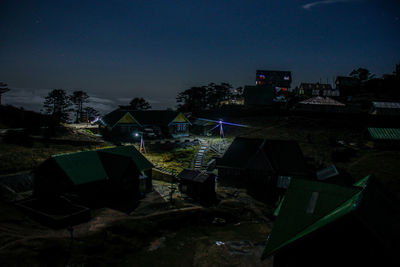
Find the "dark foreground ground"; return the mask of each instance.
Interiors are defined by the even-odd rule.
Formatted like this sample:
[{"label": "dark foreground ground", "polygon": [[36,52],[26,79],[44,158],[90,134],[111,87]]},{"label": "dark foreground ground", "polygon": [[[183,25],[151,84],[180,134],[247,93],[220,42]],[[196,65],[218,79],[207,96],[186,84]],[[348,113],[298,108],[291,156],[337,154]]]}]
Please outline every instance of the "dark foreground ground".
[{"label": "dark foreground ground", "polygon": [[[67,229],[53,230],[40,225],[9,204],[0,204],[0,261],[3,266],[107,266],[271,266],[269,261],[260,261],[266,238],[271,229],[271,221],[263,214],[271,214],[272,209],[248,196],[244,191],[231,188],[220,188],[217,193],[221,201],[216,207],[204,208],[195,204],[187,203],[176,197],[174,204],[167,203],[157,191],[150,193],[133,213],[128,214],[109,208],[95,210],[90,221],[74,227],[73,238]],[[215,217],[223,219],[222,223],[214,224]]]}]

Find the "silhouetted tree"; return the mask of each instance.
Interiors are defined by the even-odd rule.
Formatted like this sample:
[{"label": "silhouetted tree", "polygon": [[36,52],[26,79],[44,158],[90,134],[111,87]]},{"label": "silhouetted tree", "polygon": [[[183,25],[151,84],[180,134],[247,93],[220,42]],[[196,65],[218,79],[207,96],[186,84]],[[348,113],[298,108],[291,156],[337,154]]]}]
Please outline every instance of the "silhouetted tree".
[{"label": "silhouetted tree", "polygon": [[53,89],[53,90],[49,92],[47,96],[45,97],[44,106],[43,104],[46,113],[52,115],[57,121],[66,122],[68,121],[69,117],[69,113],[72,109],[70,108],[72,104],[69,97],[67,95],[65,91],[66,90],[58,89]]},{"label": "silhouetted tree", "polygon": [[75,122],[79,122],[85,114],[83,114],[83,107],[84,103],[88,103],[89,101],[89,95],[85,92],[81,90],[76,90],[78,91],[74,91],[70,97],[70,99],[75,106],[75,108],[74,110],[76,114],[76,117]]},{"label": "silhouetted tree", "polygon": [[229,99],[232,95],[232,86],[228,83],[214,84],[216,83],[210,83],[206,86],[192,87],[181,92],[177,95],[178,109],[181,111],[190,111],[195,112],[204,109],[213,109],[219,107],[221,101]]},{"label": "silhouetted tree", "polygon": [[183,91],[179,93],[176,99],[179,104],[178,105],[178,109],[181,111],[199,111],[199,110],[207,108],[207,98],[208,100],[207,88],[206,86],[203,86],[199,87],[192,87]]},{"label": "silhouetted tree", "polygon": [[92,121],[97,117],[100,115],[98,111],[95,109],[89,106],[90,107],[85,107],[83,110],[84,113],[86,118],[88,121]]},{"label": "silhouetted tree", "polygon": [[146,110],[151,109],[151,105],[143,98],[135,98],[131,100],[129,104],[129,108],[135,110]]},{"label": "silhouetted tree", "polygon": [[212,108],[216,108],[221,105],[220,104],[221,101],[229,99],[232,95],[232,85],[228,83],[224,83],[218,84],[210,83],[207,87],[208,103],[211,109]]}]

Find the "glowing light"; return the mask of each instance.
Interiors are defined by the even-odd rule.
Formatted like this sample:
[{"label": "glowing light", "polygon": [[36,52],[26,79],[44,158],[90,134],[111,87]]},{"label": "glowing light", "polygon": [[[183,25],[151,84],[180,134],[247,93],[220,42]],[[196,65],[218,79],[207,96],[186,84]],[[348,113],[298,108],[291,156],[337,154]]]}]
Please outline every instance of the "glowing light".
[{"label": "glowing light", "polygon": [[140,135],[138,133],[134,133],[134,136],[137,137]]}]

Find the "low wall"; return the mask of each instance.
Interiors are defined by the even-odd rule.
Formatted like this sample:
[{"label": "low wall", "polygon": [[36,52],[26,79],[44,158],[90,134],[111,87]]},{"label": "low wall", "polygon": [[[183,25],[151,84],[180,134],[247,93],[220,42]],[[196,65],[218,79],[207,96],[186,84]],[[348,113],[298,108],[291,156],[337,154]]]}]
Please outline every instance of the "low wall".
[{"label": "low wall", "polygon": [[176,181],[176,177],[173,175],[169,173],[165,172],[164,171],[153,168],[152,171],[152,179],[165,181],[166,182],[174,182]]}]

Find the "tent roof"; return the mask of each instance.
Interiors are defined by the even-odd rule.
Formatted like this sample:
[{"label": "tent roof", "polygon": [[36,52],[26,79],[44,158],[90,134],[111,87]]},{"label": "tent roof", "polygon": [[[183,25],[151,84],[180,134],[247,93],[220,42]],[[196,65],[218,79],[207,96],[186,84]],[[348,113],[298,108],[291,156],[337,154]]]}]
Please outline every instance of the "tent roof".
[{"label": "tent roof", "polygon": [[263,256],[263,258],[268,257],[283,247],[324,226],[332,222],[354,210],[361,195],[362,188],[341,186],[314,181],[295,179],[291,183],[280,208],[278,217],[268,240]]},{"label": "tent roof", "polygon": [[222,158],[217,161],[217,165],[222,166],[234,168],[246,168],[248,164],[250,158],[255,155],[257,151],[261,148],[264,141],[263,139],[256,139],[250,138],[236,137],[225,153]]},{"label": "tent roof", "polygon": [[121,156],[128,157],[134,162],[136,166],[139,171],[143,171],[147,169],[151,169],[154,165],[144,157],[135,147],[131,146],[118,146],[113,148],[101,149],[97,151],[113,154],[115,154]]},{"label": "tent roof", "polygon": [[125,172],[131,163],[132,161],[140,172],[141,171],[152,168],[153,166],[143,155],[132,146],[121,146],[117,147],[95,150],[55,155],[52,157],[56,163],[65,173],[70,180],[76,185],[121,177]]},{"label": "tent roof", "polygon": [[380,245],[390,248],[398,246],[398,241],[400,238],[400,234],[397,227],[400,222],[400,211],[396,204],[386,197],[379,183],[372,176],[368,176],[360,180],[350,187],[324,183],[316,181],[310,181],[297,179],[292,181],[285,197],[280,206],[280,210],[275,211],[279,214],[264,251],[263,258],[270,256],[285,246],[296,241],[309,234],[337,220],[350,213],[355,214],[354,218],[358,219],[362,225],[365,225],[380,242]]},{"label": "tent roof", "polygon": [[283,175],[286,174],[294,174],[298,173],[302,174],[306,172],[306,169],[303,155],[299,146],[295,141],[273,140],[250,138],[237,137],[233,142],[224,155],[217,163],[218,166],[243,169],[249,168],[251,169],[255,168],[255,161],[260,160],[260,155],[265,155],[265,159],[262,163],[264,167],[276,171]]},{"label": "tent roof", "polygon": [[97,152],[95,151],[84,151],[80,152],[66,154],[62,154],[53,156],[55,161],[65,173],[71,181],[75,184],[83,184],[108,179],[107,174],[104,169],[101,161]]},{"label": "tent roof", "polygon": [[388,140],[400,140],[400,129],[396,128],[368,128],[368,131],[370,135],[373,139]]}]

